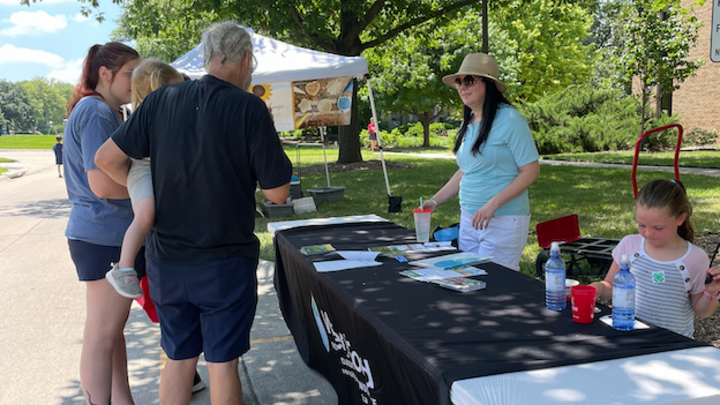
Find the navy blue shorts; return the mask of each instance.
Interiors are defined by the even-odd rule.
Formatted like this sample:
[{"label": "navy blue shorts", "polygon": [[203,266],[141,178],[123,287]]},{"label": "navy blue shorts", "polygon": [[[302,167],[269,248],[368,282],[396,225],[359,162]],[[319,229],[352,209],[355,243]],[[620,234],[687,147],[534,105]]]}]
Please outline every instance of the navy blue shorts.
[{"label": "navy blue shorts", "polygon": [[196,357],[203,351],[207,362],[222,363],[236,359],[249,350],[250,342],[250,330],[255,314],[257,303],[257,284],[256,271],[257,263],[241,256],[236,256],[231,258],[210,262],[202,265],[188,266],[158,263],[148,260],[147,272],[150,295],[156,307],[162,332],[161,345],[168,357],[173,360],[182,360]]},{"label": "navy blue shorts", "polygon": [[[119,261],[120,253],[120,247],[101,246],[78,240],[69,239],[68,243],[71,257],[76,267],[79,281],[96,281],[104,278],[106,272],[110,270],[111,264]],[[138,274],[138,278],[142,278],[145,274],[145,249],[141,248],[135,260],[135,269]]]}]

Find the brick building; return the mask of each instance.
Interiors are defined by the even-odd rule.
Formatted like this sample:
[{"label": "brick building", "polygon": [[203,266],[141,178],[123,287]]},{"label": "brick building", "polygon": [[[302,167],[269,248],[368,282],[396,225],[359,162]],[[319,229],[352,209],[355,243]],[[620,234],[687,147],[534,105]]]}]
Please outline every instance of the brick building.
[{"label": "brick building", "polygon": [[[686,79],[678,90],[674,91],[671,98],[671,112],[680,115],[680,124],[688,131],[695,127],[707,130],[715,130],[720,131],[720,63],[715,63],[710,60],[710,39],[712,28],[712,17],[713,1],[719,0],[709,0],[702,6],[695,8],[696,17],[705,25],[700,29],[696,47],[690,51],[689,60],[705,59],[705,63],[697,72],[696,76]],[[681,0],[682,7],[688,7],[694,0]]]}]

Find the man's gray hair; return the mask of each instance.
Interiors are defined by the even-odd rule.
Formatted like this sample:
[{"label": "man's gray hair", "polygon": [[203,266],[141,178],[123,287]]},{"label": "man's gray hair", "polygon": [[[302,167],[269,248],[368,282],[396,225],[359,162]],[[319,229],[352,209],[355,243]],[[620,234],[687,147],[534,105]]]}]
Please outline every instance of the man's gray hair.
[{"label": "man's gray hair", "polygon": [[211,59],[216,56],[221,56],[222,61],[239,62],[242,60],[247,52],[252,53],[253,48],[250,34],[244,29],[232,21],[225,21],[211,25],[202,33],[203,44],[203,62],[206,69]]}]

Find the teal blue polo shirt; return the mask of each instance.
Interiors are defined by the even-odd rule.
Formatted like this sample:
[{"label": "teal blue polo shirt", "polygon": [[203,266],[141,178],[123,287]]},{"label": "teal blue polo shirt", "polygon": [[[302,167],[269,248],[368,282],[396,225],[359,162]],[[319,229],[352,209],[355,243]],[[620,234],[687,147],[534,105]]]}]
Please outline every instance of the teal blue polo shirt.
[{"label": "teal blue polo shirt", "polygon": [[[478,136],[481,122],[469,125],[457,153],[456,162],[464,174],[460,182],[459,198],[461,209],[474,213],[514,180],[520,172],[520,167],[538,160],[539,156],[533,137],[526,120],[515,108],[502,104],[498,109],[486,143],[480,148],[480,153],[473,155],[470,150]],[[526,189],[522,194],[504,204],[496,211],[494,215],[529,215],[528,193]]]}]

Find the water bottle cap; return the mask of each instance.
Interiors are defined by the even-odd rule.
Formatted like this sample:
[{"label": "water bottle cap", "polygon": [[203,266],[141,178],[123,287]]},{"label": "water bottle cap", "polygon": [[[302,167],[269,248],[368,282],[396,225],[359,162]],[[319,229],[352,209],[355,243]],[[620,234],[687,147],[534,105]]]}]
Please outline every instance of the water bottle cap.
[{"label": "water bottle cap", "polygon": [[621,263],[629,263],[629,258],[627,254],[622,254],[621,257]]},{"label": "water bottle cap", "polygon": [[554,251],[558,251],[559,253],[559,243],[557,242],[552,242],[551,245],[551,252]]}]

